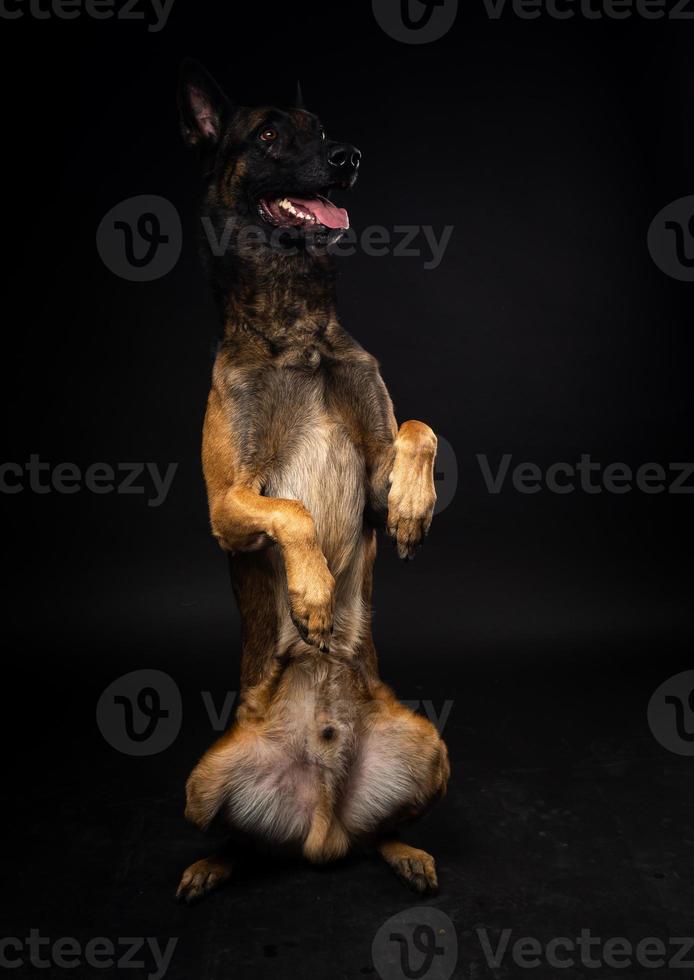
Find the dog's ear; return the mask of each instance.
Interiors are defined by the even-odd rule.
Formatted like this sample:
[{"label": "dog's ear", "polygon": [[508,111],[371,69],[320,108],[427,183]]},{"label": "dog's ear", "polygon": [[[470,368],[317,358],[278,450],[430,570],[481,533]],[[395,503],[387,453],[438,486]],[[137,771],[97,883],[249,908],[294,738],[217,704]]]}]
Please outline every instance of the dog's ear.
[{"label": "dog's ear", "polygon": [[190,146],[205,146],[212,147],[217,144],[224,124],[231,114],[231,104],[222,90],[202,65],[193,59],[185,59],[179,70],[178,99],[180,126],[184,141]]}]

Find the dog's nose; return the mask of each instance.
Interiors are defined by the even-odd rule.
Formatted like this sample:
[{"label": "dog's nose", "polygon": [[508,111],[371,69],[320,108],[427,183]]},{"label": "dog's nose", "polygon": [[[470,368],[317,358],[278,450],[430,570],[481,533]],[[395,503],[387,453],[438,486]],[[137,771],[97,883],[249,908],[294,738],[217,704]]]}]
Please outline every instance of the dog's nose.
[{"label": "dog's nose", "polygon": [[343,168],[348,166],[355,170],[359,168],[362,155],[360,151],[354,146],[347,144],[336,144],[329,149],[328,154],[328,162],[333,166],[337,168]]}]

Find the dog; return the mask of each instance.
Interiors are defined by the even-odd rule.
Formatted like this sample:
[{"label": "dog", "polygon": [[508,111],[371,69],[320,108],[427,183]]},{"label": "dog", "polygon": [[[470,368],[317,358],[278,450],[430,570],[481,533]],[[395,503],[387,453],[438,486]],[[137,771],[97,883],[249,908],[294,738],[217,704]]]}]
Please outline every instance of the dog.
[{"label": "dog", "polygon": [[[399,828],[425,811],[445,793],[450,771],[446,747],[432,723],[403,706],[379,677],[371,626],[372,572],[379,526],[395,539],[400,558],[411,559],[429,529],[435,504],[434,469],[437,441],[431,427],[414,420],[398,425],[376,360],[341,327],[336,315],[334,262],[329,249],[349,228],[348,213],[330,200],[331,191],[354,186],[362,158],[356,146],[332,140],[298,95],[288,109],[235,107],[201,64],[186,60],[179,77],[179,118],[184,141],[199,152],[204,186],[201,220],[206,232],[205,262],[224,327],[205,416],[202,454],[212,533],[229,557],[232,583],[243,626],[239,706],[231,729],[208,750],[187,780],[185,817],[200,829],[223,827],[229,836],[297,850],[315,864],[339,859],[352,848],[373,848],[415,891],[424,892],[438,887],[434,857],[399,840]],[[184,871],[177,894],[186,901],[196,900],[232,877],[240,844],[230,844]]]}]

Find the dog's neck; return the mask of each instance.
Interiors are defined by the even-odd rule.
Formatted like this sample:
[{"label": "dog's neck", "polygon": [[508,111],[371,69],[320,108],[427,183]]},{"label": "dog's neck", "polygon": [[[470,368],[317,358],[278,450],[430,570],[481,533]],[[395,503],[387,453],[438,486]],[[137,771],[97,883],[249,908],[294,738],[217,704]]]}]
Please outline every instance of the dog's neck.
[{"label": "dog's neck", "polygon": [[303,250],[297,254],[286,256],[264,252],[241,256],[233,255],[233,261],[212,275],[213,288],[218,299],[226,334],[242,330],[249,330],[264,337],[272,347],[282,349],[296,345],[303,345],[319,339],[336,319],[336,293],[334,264],[331,257],[324,254],[313,255]]}]

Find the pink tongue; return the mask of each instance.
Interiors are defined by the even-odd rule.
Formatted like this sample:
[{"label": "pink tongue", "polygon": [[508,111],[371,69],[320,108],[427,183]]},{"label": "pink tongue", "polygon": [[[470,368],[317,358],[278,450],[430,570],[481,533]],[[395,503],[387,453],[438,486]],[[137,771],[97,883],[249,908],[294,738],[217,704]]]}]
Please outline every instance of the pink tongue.
[{"label": "pink tongue", "polygon": [[349,216],[345,209],[337,207],[327,200],[317,199],[308,199],[290,198],[291,202],[298,207],[311,212],[315,217],[317,221],[327,227],[335,229],[349,229]]}]

